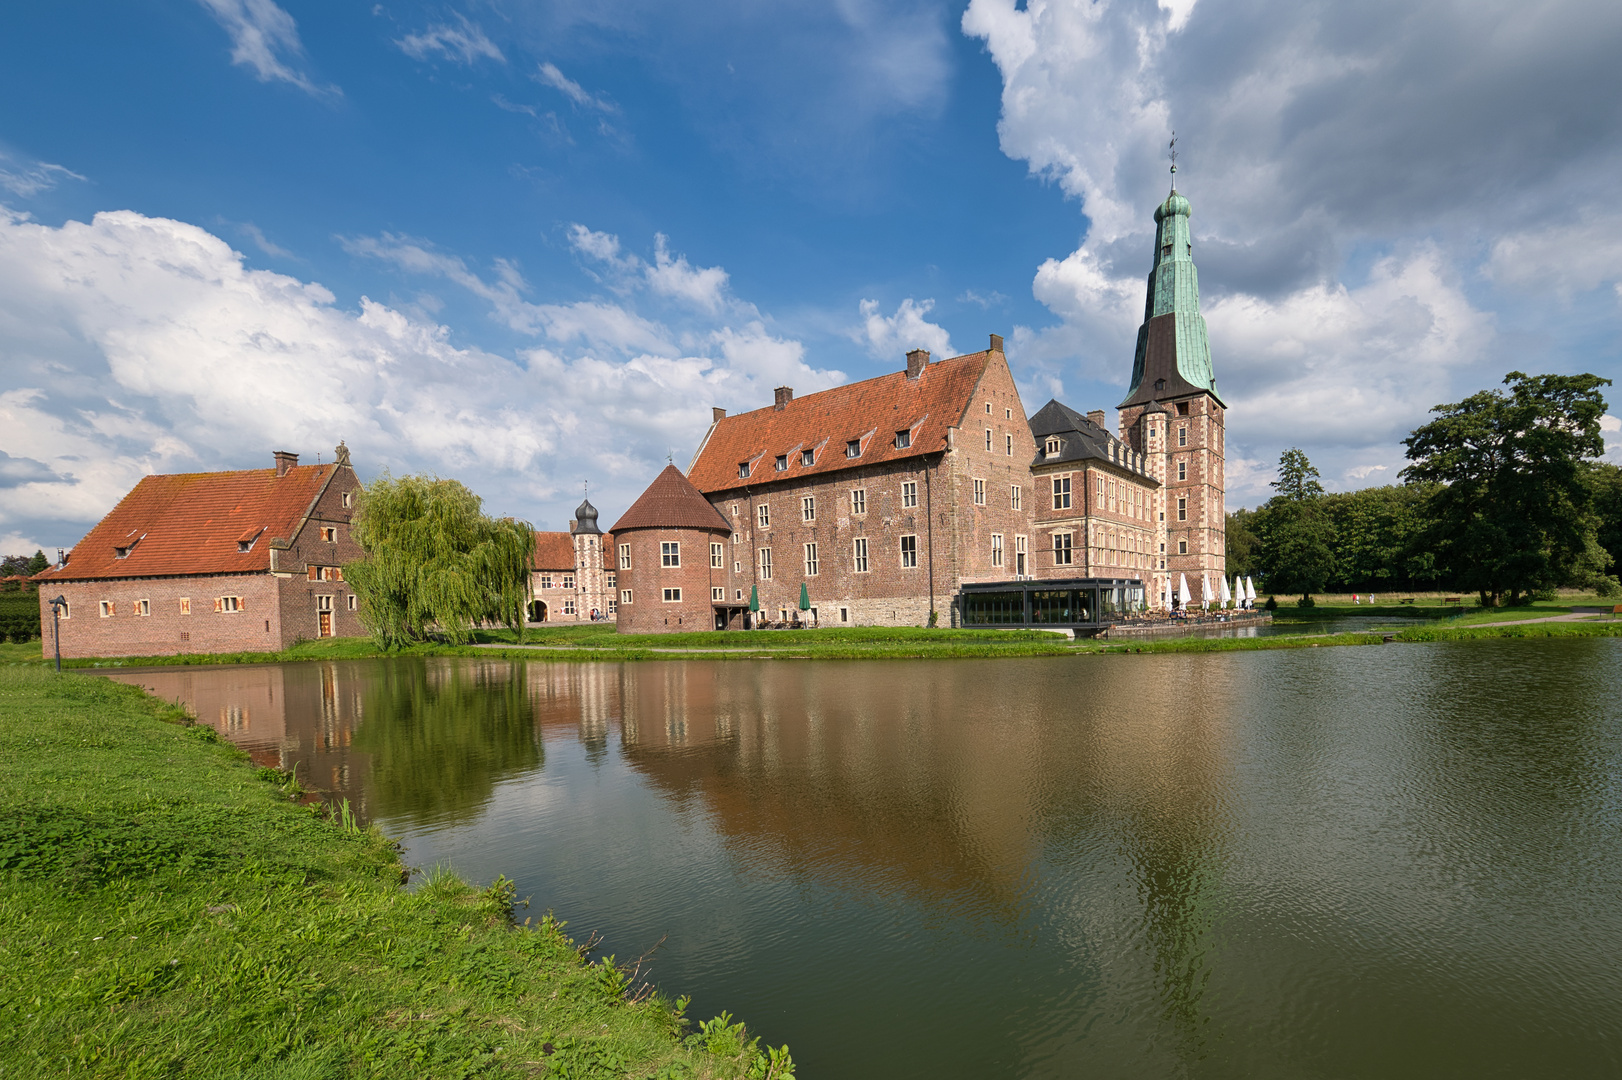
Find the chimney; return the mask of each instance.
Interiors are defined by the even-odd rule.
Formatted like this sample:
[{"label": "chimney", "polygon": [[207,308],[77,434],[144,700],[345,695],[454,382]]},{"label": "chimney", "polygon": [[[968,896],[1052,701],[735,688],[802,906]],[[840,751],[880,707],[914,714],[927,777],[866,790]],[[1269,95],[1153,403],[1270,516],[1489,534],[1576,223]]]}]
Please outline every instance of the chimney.
[{"label": "chimney", "polygon": [[919,378],[929,363],[930,353],[925,349],[915,349],[907,353],[907,378],[914,379]]},{"label": "chimney", "polygon": [[725,418],[727,414],[725,409],[720,407],[712,407],[712,423],[716,423]]},{"label": "chimney", "polygon": [[783,386],[775,389],[775,397],[774,408],[781,411],[793,398],[793,390],[789,387]]},{"label": "chimney", "polygon": [[990,351],[1000,353],[1004,351],[1003,339],[1001,335],[995,334],[990,334]]},{"label": "chimney", "polygon": [[1089,421],[1100,428],[1104,428],[1106,415],[1104,410],[1093,410],[1087,414]]},{"label": "chimney", "polygon": [[285,475],[292,468],[298,465],[298,454],[282,451],[275,451],[273,455],[275,466],[276,476],[280,477]]}]

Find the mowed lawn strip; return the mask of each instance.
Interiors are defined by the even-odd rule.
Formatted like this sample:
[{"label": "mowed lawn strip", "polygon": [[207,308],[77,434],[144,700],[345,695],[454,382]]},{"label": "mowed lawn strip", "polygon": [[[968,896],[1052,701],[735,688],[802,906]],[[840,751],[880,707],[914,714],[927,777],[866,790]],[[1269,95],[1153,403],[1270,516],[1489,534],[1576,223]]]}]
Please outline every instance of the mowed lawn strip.
[{"label": "mowed lawn strip", "polygon": [[[10,663],[0,675],[0,1077],[271,1077],[284,1078],[530,1076],[695,1077],[766,1076],[767,1061],[739,1025],[711,1022],[689,1036],[676,1008],[660,997],[642,997],[611,962],[588,963],[555,921],[513,926],[509,883],[480,890],[443,871],[408,892],[394,847],[376,831],[348,828],[290,800],[286,776],[253,765],[183,714],[131,687],[90,676]],[[773,1080],[791,1075],[781,1054]]]}]

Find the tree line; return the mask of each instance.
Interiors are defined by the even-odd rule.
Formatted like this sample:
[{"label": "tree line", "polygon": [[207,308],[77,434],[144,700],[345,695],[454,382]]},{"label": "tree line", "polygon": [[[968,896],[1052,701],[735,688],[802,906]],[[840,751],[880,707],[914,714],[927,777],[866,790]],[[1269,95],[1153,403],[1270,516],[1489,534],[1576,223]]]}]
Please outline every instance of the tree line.
[{"label": "tree line", "polygon": [[1477,593],[1482,606],[1519,605],[1563,587],[1585,588],[1607,597],[1622,592],[1616,572],[1622,565],[1622,467],[1598,460],[1605,451],[1600,422],[1607,406],[1600,390],[1611,382],[1593,375],[1529,375],[1513,371],[1503,379],[1507,390],[1489,389],[1432,410],[1434,418],[1404,439],[1407,461],[1401,484],[1328,494],[1305,453],[1294,447],[1281,455],[1274,496],[1261,507],[1227,515],[1228,571],[1252,575],[1271,593],[1299,594],[1304,605],[1318,592],[1382,592],[1433,589]]}]

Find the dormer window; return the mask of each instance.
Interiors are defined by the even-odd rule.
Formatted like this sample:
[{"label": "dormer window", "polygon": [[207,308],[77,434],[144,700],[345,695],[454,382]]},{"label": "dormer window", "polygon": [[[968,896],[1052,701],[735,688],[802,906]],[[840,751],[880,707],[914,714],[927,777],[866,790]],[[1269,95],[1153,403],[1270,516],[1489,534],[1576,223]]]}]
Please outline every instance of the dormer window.
[{"label": "dormer window", "polygon": [[125,546],[115,547],[115,557],[121,559],[127,558],[134,545]]},{"label": "dormer window", "polygon": [[861,450],[860,439],[847,441],[845,452],[847,458],[856,458],[860,456]]},{"label": "dormer window", "polygon": [[814,463],[814,451],[810,450],[805,450],[801,452],[800,463],[803,467],[811,467]]},{"label": "dormer window", "polygon": [[1045,450],[1045,455],[1050,456],[1056,455],[1060,452],[1061,446],[1061,441],[1056,437],[1051,437],[1046,441]]},{"label": "dormer window", "polygon": [[250,551],[254,541],[248,540],[240,540],[238,543],[238,552],[246,552]]},{"label": "dormer window", "polygon": [[779,472],[787,471],[788,467],[788,460],[787,455],[778,455],[775,459],[775,469]]},{"label": "dormer window", "polygon": [[738,474],[739,478],[748,478],[750,475],[750,466],[748,462],[740,462],[738,466]]},{"label": "dormer window", "polygon": [[1154,385],[1156,391],[1164,391],[1166,386],[1166,380],[1162,378],[1156,380]]},{"label": "dormer window", "polygon": [[910,447],[911,437],[910,430],[903,430],[895,432],[895,437],[894,444],[897,449],[905,449]]}]

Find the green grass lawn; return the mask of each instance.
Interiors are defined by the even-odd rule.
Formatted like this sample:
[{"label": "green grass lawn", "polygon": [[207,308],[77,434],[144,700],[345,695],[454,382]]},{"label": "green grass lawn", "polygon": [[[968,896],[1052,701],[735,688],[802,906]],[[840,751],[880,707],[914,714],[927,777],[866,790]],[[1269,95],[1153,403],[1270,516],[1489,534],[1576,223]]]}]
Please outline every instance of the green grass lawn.
[{"label": "green grass lawn", "polygon": [[719,1017],[689,1034],[676,1006],[644,993],[612,959],[588,963],[551,918],[516,927],[510,918],[511,886],[502,880],[481,891],[442,871],[408,892],[394,847],[376,832],[336,822],[291,801],[285,776],[250,764],[205,728],[133,688],[79,673],[54,674],[35,662],[0,669],[0,1078],[129,1077],[287,1078],[532,1076],[575,1077],[789,1077],[785,1050],[772,1067],[740,1026]]}]

